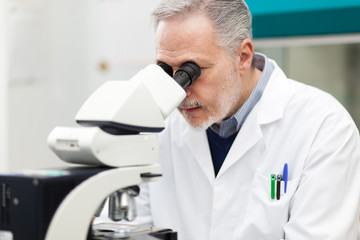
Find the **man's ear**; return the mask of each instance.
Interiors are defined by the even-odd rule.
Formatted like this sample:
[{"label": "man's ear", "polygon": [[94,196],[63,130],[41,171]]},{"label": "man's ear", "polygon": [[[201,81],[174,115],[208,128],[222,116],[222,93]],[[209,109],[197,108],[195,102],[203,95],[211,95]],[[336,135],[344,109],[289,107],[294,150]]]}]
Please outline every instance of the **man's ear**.
[{"label": "man's ear", "polygon": [[254,51],[254,47],[252,41],[249,39],[245,39],[239,46],[237,50],[237,54],[240,59],[239,64],[239,70],[241,75],[245,75],[251,67],[253,56]]}]

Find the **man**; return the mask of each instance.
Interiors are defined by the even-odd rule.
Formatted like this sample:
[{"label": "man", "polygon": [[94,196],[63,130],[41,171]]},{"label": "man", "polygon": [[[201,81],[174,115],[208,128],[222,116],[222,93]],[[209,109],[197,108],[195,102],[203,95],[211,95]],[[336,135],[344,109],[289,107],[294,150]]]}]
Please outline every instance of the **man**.
[{"label": "man", "polygon": [[[186,98],[167,120],[166,128],[160,135],[160,158],[163,174],[160,180],[143,187],[139,203],[139,213],[155,225],[171,228],[178,233],[179,240],[197,240],[242,239],[246,240],[267,239],[356,239],[359,222],[360,182],[360,148],[359,133],[350,116],[334,98],[319,90],[288,79],[275,62],[260,54],[256,54],[251,39],[251,16],[246,4],[241,0],[164,0],[153,13],[156,25],[156,62],[162,62],[173,68],[174,72],[185,62],[193,62],[201,66],[201,75],[192,85],[186,88]],[[277,192],[277,184],[283,187]],[[271,180],[271,175],[280,180]]]}]

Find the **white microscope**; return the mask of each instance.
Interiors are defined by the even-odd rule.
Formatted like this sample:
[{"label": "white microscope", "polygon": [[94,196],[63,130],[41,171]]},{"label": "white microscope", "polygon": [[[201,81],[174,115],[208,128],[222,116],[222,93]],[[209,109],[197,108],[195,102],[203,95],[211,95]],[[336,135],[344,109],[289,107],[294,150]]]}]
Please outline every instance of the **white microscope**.
[{"label": "white microscope", "polygon": [[[145,182],[156,180],[161,174],[158,158],[159,149],[158,142],[158,133],[164,129],[164,120],[180,103],[186,96],[184,89],[200,76],[200,67],[190,61],[182,65],[172,78],[172,68],[163,63],[149,65],[127,81],[109,81],[104,84],[91,95],[83,105],[76,116],[76,121],[83,126],[75,128],[63,127],[56,127],[50,134],[48,138],[48,144],[58,157],[66,162],[80,164],[79,167],[64,169],[58,172],[50,172],[52,179],[61,176],[65,179],[70,179],[81,176],[80,180],[56,207],[48,225],[42,234],[48,240],[123,239],[143,239],[138,236],[134,237],[137,231],[130,227],[125,230],[121,228],[95,229],[91,226],[94,217],[102,208],[105,199],[109,196],[109,218],[115,221],[125,219],[129,221],[133,220],[136,216],[134,197],[138,195],[139,190],[137,186]],[[0,234],[11,236],[10,240],[23,240],[17,236],[17,229],[10,225],[16,221],[11,219],[12,213],[18,211],[13,203],[16,190],[15,180],[10,176],[0,176],[0,183],[2,187],[2,200],[0,211]],[[31,179],[31,187],[36,188],[48,180],[41,177],[34,177],[40,173],[33,173],[26,176]],[[49,179],[49,171],[45,174]]]}]

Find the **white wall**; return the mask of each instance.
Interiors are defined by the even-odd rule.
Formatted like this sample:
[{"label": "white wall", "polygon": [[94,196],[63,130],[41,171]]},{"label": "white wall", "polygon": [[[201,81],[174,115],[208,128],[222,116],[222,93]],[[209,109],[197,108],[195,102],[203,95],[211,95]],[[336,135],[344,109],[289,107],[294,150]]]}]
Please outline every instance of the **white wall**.
[{"label": "white wall", "polygon": [[150,13],[160,0],[109,0],[105,1],[97,1],[92,24],[96,29],[92,38],[94,46],[92,49],[96,49],[94,55],[96,59],[95,66],[98,70],[101,63],[106,64],[107,70],[94,72],[95,85],[107,79],[129,79],[140,69],[150,63],[154,63],[155,59],[154,40],[154,33],[150,18]]},{"label": "white wall", "polygon": [[77,111],[90,93],[103,82],[110,79],[126,79],[130,77],[141,68],[153,61],[154,57],[153,31],[149,23],[149,13],[158,1],[136,0],[124,0],[120,1],[106,0],[51,0],[36,0],[22,1],[8,0],[9,43],[9,84],[6,91],[8,95],[7,114],[9,134],[7,139],[9,156],[8,169],[14,171],[23,169],[65,166],[47,147],[46,139],[51,130],[56,126],[76,126],[74,119]]},{"label": "white wall", "polygon": [[6,53],[6,30],[5,25],[6,27],[5,20],[6,20],[5,15],[6,3],[4,0],[0,0],[0,172],[6,172],[8,169],[8,163],[7,132],[7,90],[6,92],[7,86],[7,63],[6,58],[7,60]]},{"label": "white wall", "polygon": [[89,70],[89,65],[87,61],[87,49],[89,7],[86,0],[77,1],[63,0],[48,1],[44,0],[33,0],[31,1],[9,1],[8,12],[9,33],[8,37],[9,49],[8,122],[9,135],[8,139],[9,153],[9,160],[8,165],[10,170],[58,166],[63,165],[48,148],[46,142],[47,135],[55,125],[74,125],[73,117],[86,95],[86,89]]}]

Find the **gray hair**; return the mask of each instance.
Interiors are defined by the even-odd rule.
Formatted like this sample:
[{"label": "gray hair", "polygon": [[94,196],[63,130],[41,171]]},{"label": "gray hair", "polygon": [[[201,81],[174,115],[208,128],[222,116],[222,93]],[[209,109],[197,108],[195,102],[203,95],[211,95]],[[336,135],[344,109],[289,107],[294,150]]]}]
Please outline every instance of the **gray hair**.
[{"label": "gray hair", "polygon": [[181,16],[184,16],[195,13],[204,13],[213,23],[218,36],[218,44],[230,52],[234,52],[245,38],[252,39],[252,31],[251,27],[252,21],[252,16],[246,3],[242,0],[162,0],[157,8],[153,11],[152,15],[156,28],[160,21]]}]

